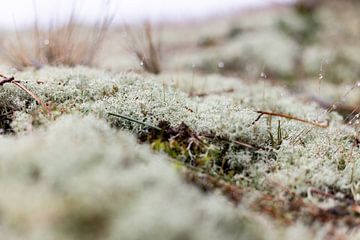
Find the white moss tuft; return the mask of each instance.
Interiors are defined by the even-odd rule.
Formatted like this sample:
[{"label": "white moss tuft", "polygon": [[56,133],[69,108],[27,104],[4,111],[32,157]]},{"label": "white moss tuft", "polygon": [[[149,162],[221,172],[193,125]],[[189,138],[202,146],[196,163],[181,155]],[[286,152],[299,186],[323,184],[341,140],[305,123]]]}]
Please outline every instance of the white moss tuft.
[{"label": "white moss tuft", "polygon": [[206,239],[236,239],[240,238],[253,239],[268,239],[264,233],[256,230],[260,223],[265,232],[270,230],[268,222],[244,210],[231,207],[223,198],[215,196],[211,197],[201,194],[192,187],[182,182],[177,174],[166,161],[163,156],[153,154],[143,146],[137,145],[133,137],[128,134],[114,131],[104,122],[92,117],[67,116],[60,119],[46,129],[36,131],[26,136],[18,137],[0,137],[0,183],[2,191],[0,198],[1,221],[0,226],[2,237],[9,239],[91,239]]},{"label": "white moss tuft", "polygon": [[[212,132],[219,136],[240,140],[264,148],[255,152],[234,147],[225,157],[235,172],[235,177],[239,183],[266,190],[268,184],[275,181],[299,193],[306,193],[309,188],[334,189],[347,192],[351,189],[354,196],[359,195],[360,172],[357,167],[360,162],[360,153],[357,148],[349,155],[355,131],[341,123],[341,117],[335,113],[328,114],[313,104],[306,104],[283,89],[262,83],[246,84],[234,79],[221,78],[217,76],[203,77],[196,76],[196,83],[190,88],[191,78],[185,77],[175,84],[172,77],[164,75],[156,78],[147,78],[131,73],[116,74],[85,68],[66,69],[56,68],[46,68],[39,71],[18,72],[15,76],[50,106],[53,115],[47,116],[26,94],[10,85],[5,85],[0,93],[2,110],[14,111],[12,126],[18,136],[0,138],[0,176],[5,194],[0,197],[0,211],[5,220],[1,227],[8,236],[31,236],[34,240],[41,236],[52,236],[56,233],[65,239],[87,237],[93,219],[97,219],[96,226],[102,226],[92,234],[104,234],[111,239],[123,234],[124,238],[139,239],[149,236],[156,238],[171,239],[187,237],[194,239],[208,239],[212,236],[229,238],[244,236],[255,239],[267,236],[253,230],[255,225],[261,224],[261,228],[267,229],[268,223],[260,223],[254,215],[228,206],[216,198],[208,199],[182,183],[160,156],[152,154],[136,144],[129,135],[117,132],[105,123],[92,117],[60,117],[67,114],[94,115],[107,120],[110,125],[137,133],[143,130],[143,126],[107,116],[106,112],[115,112],[155,125],[162,120],[168,121],[174,126],[184,122],[197,132]],[[309,120],[330,121],[329,128],[320,128],[288,119],[273,117],[271,123],[266,115],[253,124],[258,115],[255,110],[264,110],[285,113]],[[201,97],[189,97],[189,91],[202,92],[230,88],[235,90],[231,93]],[[275,137],[279,119],[283,138],[281,144],[276,147],[271,146],[269,130]],[[19,203],[24,187],[31,200],[19,208]],[[130,226],[136,222],[142,226],[141,231],[131,231]],[[163,207],[167,209],[160,215],[152,210]],[[35,130],[40,126],[45,126],[46,130]],[[40,218],[38,224],[34,224],[34,218]],[[40,78],[44,83],[36,83]],[[323,206],[331,206],[330,201]],[[168,228],[161,227],[168,223]]]},{"label": "white moss tuft", "polygon": [[[161,120],[169,121],[174,127],[184,122],[198,132],[213,132],[217,135],[239,140],[258,146],[267,147],[271,150],[270,129],[274,137],[277,133],[278,121],[281,121],[281,130],[284,137],[283,142],[277,150],[259,152],[255,161],[243,162],[241,150],[228,157],[233,166],[239,163],[244,171],[239,173],[258,177],[257,182],[274,178],[301,192],[310,187],[325,189],[334,187],[345,190],[350,190],[353,161],[355,165],[359,164],[359,152],[356,148],[352,156],[347,156],[351,147],[354,131],[341,123],[341,117],[334,113],[328,114],[315,105],[302,103],[300,99],[292,96],[282,88],[271,86],[262,82],[255,84],[246,84],[234,79],[221,78],[217,76],[205,77],[196,76],[196,83],[189,77],[184,77],[176,84],[173,77],[166,75],[155,78],[151,78],[129,73],[119,75],[86,68],[65,69],[57,68],[46,68],[39,71],[30,71],[16,73],[16,78],[20,79],[53,109],[51,119],[39,113],[39,109],[27,95],[10,85],[5,85],[0,95],[7,102],[2,102],[3,108],[14,108],[20,112],[14,115],[13,127],[17,132],[29,128],[29,117],[34,126],[51,121],[64,113],[94,114],[109,121],[112,125],[138,132],[144,128],[140,125],[108,116],[105,113],[112,112],[121,114],[156,125]],[[264,110],[290,114],[308,120],[323,122],[330,121],[330,126],[325,129],[286,119],[273,117],[269,126],[269,117],[264,116],[254,124],[252,124],[258,115],[254,110]],[[232,87],[235,92],[222,95],[212,95],[202,98],[190,98],[186,92],[193,91],[210,91],[215,90]],[[354,170],[353,184],[360,180],[360,172]],[[345,168],[339,167],[339,163],[345,159]],[[40,79],[46,83],[42,84],[35,83]]]}]

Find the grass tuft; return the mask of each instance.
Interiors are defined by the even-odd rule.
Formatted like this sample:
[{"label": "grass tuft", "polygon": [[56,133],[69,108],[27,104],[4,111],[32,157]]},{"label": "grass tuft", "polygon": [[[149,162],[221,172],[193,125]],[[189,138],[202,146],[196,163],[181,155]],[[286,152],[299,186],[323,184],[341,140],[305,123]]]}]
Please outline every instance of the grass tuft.
[{"label": "grass tuft", "polygon": [[2,53],[7,61],[19,70],[29,67],[41,68],[45,65],[60,66],[68,66],[72,67],[78,65],[93,66],[95,58],[103,42],[113,19],[112,14],[106,14],[103,18],[87,29],[79,27],[76,18],[76,11],[73,9],[67,20],[61,24],[52,21],[47,27],[41,30],[38,24],[38,19],[35,19],[30,35],[30,37],[23,32],[16,31],[16,39],[3,44],[2,49]]},{"label": "grass tuft", "polygon": [[143,34],[135,34],[133,30],[130,27],[126,26],[126,31],[129,37],[130,38],[128,42],[131,43],[130,47],[130,51],[135,54],[136,58],[140,61],[140,64],[144,69],[146,71],[153,74],[160,74],[162,70],[161,63],[161,43],[159,39],[155,44],[154,39],[154,34],[152,26],[150,22],[144,22],[143,27]]}]

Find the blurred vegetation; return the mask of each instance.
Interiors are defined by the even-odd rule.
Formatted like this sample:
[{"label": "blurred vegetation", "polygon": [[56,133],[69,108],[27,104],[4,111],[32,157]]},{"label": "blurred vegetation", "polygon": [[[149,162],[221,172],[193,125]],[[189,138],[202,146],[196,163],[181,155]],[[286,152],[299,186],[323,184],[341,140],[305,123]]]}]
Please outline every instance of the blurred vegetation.
[{"label": "blurred vegetation", "polygon": [[[263,72],[270,78],[276,80],[282,80],[294,86],[294,81],[305,79],[318,79],[321,70],[325,80],[332,83],[351,83],[357,80],[359,76],[358,64],[360,63],[359,44],[358,40],[360,36],[360,20],[358,13],[360,9],[358,1],[311,1],[303,0],[288,6],[275,7],[230,17],[224,21],[225,30],[220,35],[218,30],[209,31],[205,34],[199,34],[197,44],[198,49],[192,61],[185,57],[183,59],[184,65],[190,68],[195,64],[197,71],[205,73],[219,73],[223,75],[239,76],[245,79],[257,79]],[[209,22],[207,28],[214,27],[215,23]]]}]

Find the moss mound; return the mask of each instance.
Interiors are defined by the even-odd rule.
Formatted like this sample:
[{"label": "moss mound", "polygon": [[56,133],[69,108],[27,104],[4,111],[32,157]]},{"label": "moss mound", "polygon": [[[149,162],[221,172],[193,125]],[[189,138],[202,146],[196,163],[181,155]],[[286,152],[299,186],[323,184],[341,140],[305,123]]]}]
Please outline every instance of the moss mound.
[{"label": "moss mound", "polygon": [[[0,88],[0,111],[6,118],[14,136],[0,136],[1,170],[3,189],[8,192],[0,198],[0,210],[4,224],[0,225],[8,236],[14,238],[29,234],[36,240],[40,236],[58,236],[62,238],[110,238],[141,239],[145,237],[155,239],[203,239],[268,238],[267,231],[269,224],[263,215],[269,215],[277,220],[274,237],[287,239],[290,231],[304,231],[311,238],[321,238],[330,233],[332,224],[345,226],[337,229],[336,234],[346,231],[358,223],[356,206],[359,194],[360,173],[358,169],[360,151],[356,145],[356,130],[342,123],[342,118],[335,112],[325,111],[316,105],[307,103],[283,89],[262,82],[247,84],[236,79],[222,78],[218,76],[196,77],[196,81],[189,75],[161,75],[156,78],[129,73],[119,74],[79,67],[72,69],[48,67],[38,71],[30,70],[15,73],[15,77],[41,98],[51,108],[51,114],[47,114],[25,93],[8,84]],[[165,160],[165,156],[153,153],[136,143],[133,137],[118,130],[131,132],[153,146],[155,150],[167,153],[169,159],[176,159],[186,179],[207,192],[207,188],[202,179],[216,178],[210,190],[215,193],[219,191],[228,196],[236,191],[231,188],[243,189],[243,195],[235,207],[228,205],[218,194],[204,195],[184,183]],[[107,115],[107,113],[118,113],[146,124],[141,124]],[[153,133],[154,128],[167,129],[167,136]],[[18,202],[23,200],[23,190],[30,200],[19,208]],[[275,113],[275,115],[259,115],[259,111]],[[134,223],[142,227],[137,231],[132,230]],[[285,228],[283,222],[292,222],[293,226]],[[260,224],[264,234],[254,230]],[[329,223],[323,228],[317,223]],[[206,145],[196,144],[195,138]],[[310,214],[309,209],[318,209]],[[159,210],[165,206],[167,211]],[[284,215],[289,210],[290,216]]]}]

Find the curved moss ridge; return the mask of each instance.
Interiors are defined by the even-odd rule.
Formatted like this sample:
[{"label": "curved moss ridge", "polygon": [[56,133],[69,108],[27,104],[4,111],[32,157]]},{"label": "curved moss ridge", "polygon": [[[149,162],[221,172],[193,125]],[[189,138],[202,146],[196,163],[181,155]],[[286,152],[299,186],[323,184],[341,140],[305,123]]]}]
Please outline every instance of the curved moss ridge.
[{"label": "curved moss ridge", "polygon": [[[92,117],[67,116],[62,117],[46,129],[38,130],[26,136],[0,137],[0,186],[2,191],[0,197],[0,227],[2,239],[160,239],[268,239],[272,235],[274,240],[281,236],[277,230],[271,230],[271,224],[264,219],[243,209],[231,207],[224,199],[216,195],[210,196],[203,195],[190,186],[182,182],[177,174],[167,163],[164,156],[152,154],[146,147],[137,144],[133,136],[123,132],[117,132],[104,122]],[[258,231],[259,226],[263,231]]]},{"label": "curved moss ridge", "polygon": [[[10,85],[5,85],[0,93],[1,104],[0,109],[18,109],[12,124],[14,130],[20,132],[51,120],[65,113],[78,112],[82,114],[93,113],[102,118],[107,118],[112,125],[138,132],[143,130],[142,126],[107,116],[107,112],[119,113],[155,125],[160,121],[165,120],[177,127],[183,121],[196,132],[211,132],[231,140],[238,140],[268,149],[258,151],[251,157],[242,150],[236,149],[228,154],[227,159],[235,169],[238,165],[242,171],[237,172],[238,179],[255,181],[260,186],[269,179],[280,182],[300,192],[306,192],[309,187],[349,190],[352,183],[356,184],[360,178],[358,165],[360,152],[356,147],[351,155],[349,154],[353,144],[354,132],[350,127],[342,125],[341,119],[336,113],[328,114],[313,104],[306,104],[287,93],[284,89],[267,85],[262,82],[252,85],[229,79],[216,76],[208,77],[184,78],[177,82],[170,76],[161,76],[156,78],[146,77],[130,73],[116,74],[84,68],[67,69],[57,68],[46,68],[39,71],[28,71],[16,73],[16,79],[26,80],[25,84],[52,107],[52,119],[46,118],[27,95]],[[263,117],[254,124],[252,124],[258,116],[254,111],[259,109],[285,113],[309,120],[330,121],[330,126],[325,129],[313,127],[306,124],[284,119]],[[216,88],[216,83],[219,89],[231,86],[235,89],[233,93],[221,95],[210,95],[204,98],[190,98],[186,92],[186,86],[190,86],[192,91],[202,91]],[[277,136],[279,119],[283,138],[282,144],[274,147],[271,136]],[[36,83],[36,80],[43,80],[43,84]]]}]

